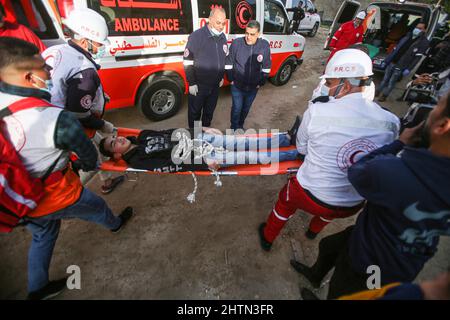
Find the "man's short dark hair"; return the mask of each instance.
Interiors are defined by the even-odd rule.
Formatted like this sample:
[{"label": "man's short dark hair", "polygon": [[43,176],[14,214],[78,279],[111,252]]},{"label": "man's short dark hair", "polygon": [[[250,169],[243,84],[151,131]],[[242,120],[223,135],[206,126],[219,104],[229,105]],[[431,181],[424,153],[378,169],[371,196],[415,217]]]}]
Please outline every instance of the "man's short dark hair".
[{"label": "man's short dark hair", "polygon": [[105,145],[106,141],[107,138],[103,138],[100,142],[99,145],[99,149],[100,153],[107,157],[113,158],[112,157],[114,156],[113,153],[105,149]]},{"label": "man's short dark hair", "polygon": [[424,24],[426,30],[428,27],[428,23],[423,20],[420,20],[417,24],[417,25],[422,24]]},{"label": "man's short dark hair", "polygon": [[249,21],[249,22],[246,27],[249,28],[253,29],[257,29],[259,33],[260,31],[260,23],[256,20],[253,20]]},{"label": "man's short dark hair", "polygon": [[33,66],[33,62],[35,55],[39,54],[39,49],[35,45],[21,39],[10,37],[0,37],[0,70],[6,67],[13,65],[17,65],[18,68],[25,69]]}]

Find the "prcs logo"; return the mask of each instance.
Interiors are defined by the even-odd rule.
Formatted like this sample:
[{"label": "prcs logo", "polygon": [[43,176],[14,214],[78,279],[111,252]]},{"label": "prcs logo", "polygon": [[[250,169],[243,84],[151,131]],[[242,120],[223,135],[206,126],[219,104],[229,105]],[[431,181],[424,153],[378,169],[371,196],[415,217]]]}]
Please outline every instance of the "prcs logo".
[{"label": "prcs logo", "polygon": [[249,23],[253,16],[253,11],[250,5],[245,1],[241,1],[237,6],[235,11],[236,21],[237,24],[239,28],[244,29],[245,29],[248,23]]}]

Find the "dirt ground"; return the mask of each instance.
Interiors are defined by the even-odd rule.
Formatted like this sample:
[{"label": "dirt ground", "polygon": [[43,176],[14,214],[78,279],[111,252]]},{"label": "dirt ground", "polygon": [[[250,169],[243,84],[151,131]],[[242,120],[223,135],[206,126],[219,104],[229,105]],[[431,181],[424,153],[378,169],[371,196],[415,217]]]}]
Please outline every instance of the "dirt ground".
[{"label": "dirt ground", "polygon": [[[300,212],[291,219],[269,253],[260,250],[257,228],[270,212],[279,191],[286,181],[286,176],[236,177],[222,177],[223,187],[216,188],[212,177],[200,177],[196,203],[190,205],[185,198],[193,189],[193,179],[189,176],[162,176],[141,174],[137,182],[127,181],[114,192],[104,198],[116,214],[129,205],[134,207],[136,215],[121,233],[114,235],[98,226],[78,220],[64,221],[54,253],[50,271],[51,280],[63,277],[68,266],[77,264],[81,269],[81,290],[67,290],[57,299],[299,299],[299,286],[309,287],[308,282],[290,267],[289,260],[295,256],[310,265],[315,261],[319,241],[324,236],[337,232],[354,222],[354,218],[333,222],[315,241],[307,240],[304,235],[310,216]],[[327,30],[321,29],[316,38],[307,38],[304,64],[297,70],[289,83],[283,87],[265,86],[258,95],[246,123],[247,128],[277,128],[284,131],[292,125],[295,115],[303,113],[313,89],[317,84],[327,54],[322,49]],[[23,299],[26,295],[27,273],[27,252],[31,237],[25,229],[19,229],[8,235],[0,235],[0,299]],[[147,121],[135,107],[108,112],[106,118],[117,126],[159,129],[187,126],[187,100],[180,111],[174,118],[158,123]],[[428,278],[450,266],[450,240],[442,238],[438,254],[426,265],[419,278]],[[231,96],[228,88],[222,90],[213,123],[216,128],[224,130],[229,126]],[[406,110],[405,106],[394,101],[388,101],[387,105],[400,114]],[[96,176],[88,185],[91,190],[100,195],[100,182]],[[322,297],[326,296],[327,286],[315,291]]]}]

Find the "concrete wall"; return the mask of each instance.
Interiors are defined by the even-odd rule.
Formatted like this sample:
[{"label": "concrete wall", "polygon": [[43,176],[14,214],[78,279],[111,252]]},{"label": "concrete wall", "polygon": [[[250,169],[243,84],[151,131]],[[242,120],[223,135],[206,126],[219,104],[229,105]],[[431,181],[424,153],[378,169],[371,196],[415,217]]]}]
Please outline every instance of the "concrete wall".
[{"label": "concrete wall", "polygon": [[[318,11],[324,11],[323,18],[324,21],[333,21],[334,18],[336,13],[343,1],[344,0],[315,0],[311,2],[314,2],[316,6]],[[360,0],[361,6],[362,8],[366,8],[371,2],[392,2],[394,1],[384,0]]]}]

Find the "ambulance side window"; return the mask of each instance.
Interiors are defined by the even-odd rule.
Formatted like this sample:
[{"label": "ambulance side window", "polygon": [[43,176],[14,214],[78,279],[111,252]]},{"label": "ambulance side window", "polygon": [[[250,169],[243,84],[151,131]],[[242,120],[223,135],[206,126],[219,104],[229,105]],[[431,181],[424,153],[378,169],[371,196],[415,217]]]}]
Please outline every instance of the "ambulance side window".
[{"label": "ambulance side window", "polygon": [[109,36],[135,36],[158,35],[167,35],[190,34],[193,30],[191,2],[187,0],[169,1],[159,1],[155,0],[151,2],[135,2],[132,7],[129,1],[101,0],[88,0],[88,6],[102,15],[105,19],[107,23],[109,31]]},{"label": "ambulance side window", "polygon": [[41,39],[54,39],[59,37],[57,33],[50,17],[41,1],[36,0],[28,1],[12,0],[10,4],[12,10],[13,9],[15,17],[16,17],[17,23],[24,25],[30,29]]},{"label": "ambulance side window", "polygon": [[282,34],[286,33],[287,27],[287,18],[283,9],[279,4],[274,2],[268,1],[264,1],[264,27],[263,31],[267,34]]},{"label": "ambulance side window", "polygon": [[245,34],[245,30],[247,25],[250,20],[256,19],[256,0],[249,0],[245,1],[239,0],[230,0],[231,4],[230,27],[230,34]]}]

